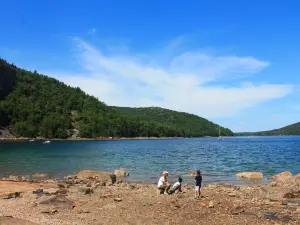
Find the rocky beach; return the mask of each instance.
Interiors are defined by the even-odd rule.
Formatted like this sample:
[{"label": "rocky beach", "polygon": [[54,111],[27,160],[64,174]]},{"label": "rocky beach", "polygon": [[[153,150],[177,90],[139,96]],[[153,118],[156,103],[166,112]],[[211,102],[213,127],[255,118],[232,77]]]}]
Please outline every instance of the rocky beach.
[{"label": "rocky beach", "polygon": [[[194,199],[194,186],[185,185],[182,193],[170,195],[159,195],[155,184],[138,184],[122,182],[124,177],[129,175],[126,170],[122,168],[111,173],[98,171],[84,170],[75,175],[66,177],[62,180],[55,179],[46,174],[35,174],[29,177],[10,176],[0,181],[0,224],[20,224],[24,225],[43,224],[152,224],[283,224],[300,224],[300,174],[294,176],[288,171],[279,174],[270,178],[271,182],[265,185],[236,186],[228,184],[204,184],[201,199]],[[244,173],[243,176],[256,177],[257,173]]]}]

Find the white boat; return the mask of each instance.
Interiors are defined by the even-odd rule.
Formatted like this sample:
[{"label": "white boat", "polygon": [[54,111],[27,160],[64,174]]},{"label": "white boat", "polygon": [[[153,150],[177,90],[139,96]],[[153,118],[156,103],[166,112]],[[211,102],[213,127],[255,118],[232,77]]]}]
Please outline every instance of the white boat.
[{"label": "white boat", "polygon": [[220,125],[219,128],[219,135],[218,139],[222,139],[221,135],[220,134]]},{"label": "white boat", "polygon": [[44,141],[43,144],[47,144],[51,143],[51,141]]},{"label": "white boat", "polygon": [[28,141],[30,142],[34,142],[36,140],[32,139],[30,140]]}]

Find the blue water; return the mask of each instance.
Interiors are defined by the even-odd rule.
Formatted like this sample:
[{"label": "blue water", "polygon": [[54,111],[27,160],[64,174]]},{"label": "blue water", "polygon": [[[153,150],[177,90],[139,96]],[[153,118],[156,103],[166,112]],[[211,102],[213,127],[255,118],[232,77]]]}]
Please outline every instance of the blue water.
[{"label": "blue water", "polygon": [[300,173],[300,137],[257,137],[249,138],[245,137],[231,138],[220,140],[213,138],[185,139],[161,140],[136,140],[102,141],[54,142],[47,144],[43,144],[39,142],[31,143],[0,143],[0,176],[6,176],[11,174],[20,175],[28,175],[34,173],[50,173],[58,177],[62,177],[66,175],[73,174],[84,169],[89,169],[105,171],[112,171],[121,167],[128,168],[130,175],[128,180],[155,183],[163,170],[168,170],[171,179],[175,180],[179,174],[187,181],[191,181],[192,178],[186,176],[189,171],[199,169],[202,171],[204,181],[209,182],[227,182],[232,183],[237,182],[235,174],[244,171],[262,171],[266,177],[286,170],[290,170],[294,174]]}]

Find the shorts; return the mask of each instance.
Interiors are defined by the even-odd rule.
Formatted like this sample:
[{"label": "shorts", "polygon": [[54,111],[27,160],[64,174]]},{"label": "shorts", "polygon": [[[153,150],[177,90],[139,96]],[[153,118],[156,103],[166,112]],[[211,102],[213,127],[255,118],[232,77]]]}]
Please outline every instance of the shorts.
[{"label": "shorts", "polygon": [[195,186],[195,191],[198,191],[196,192],[201,191],[201,186]]}]

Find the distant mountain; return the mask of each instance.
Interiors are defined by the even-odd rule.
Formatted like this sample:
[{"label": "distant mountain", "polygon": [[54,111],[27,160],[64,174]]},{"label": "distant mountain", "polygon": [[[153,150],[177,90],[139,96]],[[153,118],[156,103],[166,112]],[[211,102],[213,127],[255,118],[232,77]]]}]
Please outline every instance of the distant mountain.
[{"label": "distant mountain", "polygon": [[267,131],[255,132],[248,132],[236,133],[233,135],[238,136],[263,136],[288,135],[300,135],[300,122],[290,125],[277,129]]},{"label": "distant mountain", "polygon": [[[180,137],[191,136],[195,137],[204,136],[218,136],[218,125],[200,117],[194,115],[158,108],[130,108],[110,107],[93,96],[88,95],[78,88],[73,88],[57,80],[38,73],[36,71],[32,72],[19,68],[0,59],[0,127],[3,127],[13,135],[19,137],[27,137],[66,138],[77,134],[81,137],[93,138],[102,137]],[[232,135],[231,131],[221,127],[221,135]]]},{"label": "distant mountain", "polygon": [[[158,122],[158,123],[177,127],[177,128],[185,131],[186,136],[219,136],[219,125],[215,124],[210,121],[206,119],[189,113],[179,112],[171,110],[158,107],[131,108],[127,107],[112,107],[123,115],[129,117],[135,117],[141,120]],[[220,132],[221,136],[232,136],[233,132],[226,128],[220,126]]]}]

